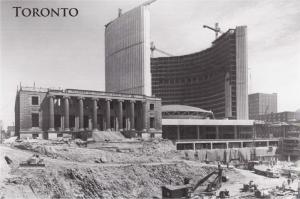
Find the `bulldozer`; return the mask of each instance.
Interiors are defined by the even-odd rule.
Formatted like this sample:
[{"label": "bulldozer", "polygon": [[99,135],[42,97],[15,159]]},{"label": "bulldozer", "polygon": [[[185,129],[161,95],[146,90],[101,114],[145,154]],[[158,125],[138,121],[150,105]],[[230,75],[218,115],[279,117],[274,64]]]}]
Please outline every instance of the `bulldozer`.
[{"label": "bulldozer", "polygon": [[[192,198],[197,196],[198,195],[204,195],[211,196],[216,195],[216,191],[221,187],[222,183],[223,182],[227,180],[227,178],[226,177],[222,175],[222,169],[220,165],[219,165],[217,170],[214,171],[198,181],[195,185],[190,184],[189,182],[190,181],[185,179],[185,181],[183,185],[165,185],[161,187],[162,193],[162,199],[183,198]],[[212,175],[216,175],[215,179],[207,185],[206,189],[204,191],[195,193],[196,189],[209,179]]]},{"label": "bulldozer", "polygon": [[36,168],[43,167],[41,168],[45,167],[44,160],[41,158],[40,158],[38,154],[34,154],[34,155],[25,161],[21,162],[19,165],[20,167],[29,168]]}]

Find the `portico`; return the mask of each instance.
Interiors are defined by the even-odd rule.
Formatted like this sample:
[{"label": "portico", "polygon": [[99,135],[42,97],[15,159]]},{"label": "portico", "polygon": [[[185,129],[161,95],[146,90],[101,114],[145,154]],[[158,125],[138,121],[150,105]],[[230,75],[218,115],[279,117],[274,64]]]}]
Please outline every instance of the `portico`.
[{"label": "portico", "polygon": [[[51,90],[47,93],[46,98],[48,105],[47,117],[49,118],[47,132],[50,133],[59,133],[95,131],[126,131],[147,132],[150,128],[150,118],[155,117],[157,110],[161,115],[160,104],[161,102],[159,98],[137,95],[114,93],[109,93],[98,91],[91,91],[72,89],[67,89],[62,92],[62,91]],[[152,129],[161,129],[160,119],[158,117],[155,127],[151,126]],[[150,105],[154,106],[158,108],[150,111]]]}]

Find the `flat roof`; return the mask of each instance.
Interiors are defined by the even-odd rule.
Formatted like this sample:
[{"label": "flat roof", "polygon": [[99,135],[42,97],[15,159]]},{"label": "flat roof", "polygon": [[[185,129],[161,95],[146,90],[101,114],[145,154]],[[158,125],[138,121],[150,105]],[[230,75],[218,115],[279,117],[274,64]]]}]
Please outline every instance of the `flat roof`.
[{"label": "flat roof", "polygon": [[211,119],[162,119],[162,125],[168,125],[172,126],[173,125],[178,126],[176,125],[191,126],[198,126],[196,125],[203,126],[253,126],[254,122],[254,120],[229,120]]},{"label": "flat roof", "polygon": [[163,105],[162,108],[162,112],[200,112],[207,113],[211,113],[213,112],[209,111],[196,107],[189,106],[176,104],[177,105]]}]

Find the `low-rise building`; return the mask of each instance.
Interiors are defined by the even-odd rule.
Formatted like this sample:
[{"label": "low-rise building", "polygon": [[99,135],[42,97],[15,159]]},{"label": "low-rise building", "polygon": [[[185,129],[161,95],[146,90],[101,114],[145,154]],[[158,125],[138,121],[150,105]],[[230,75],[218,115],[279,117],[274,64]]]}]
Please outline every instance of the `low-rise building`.
[{"label": "low-rise building", "polygon": [[139,134],[145,134],[150,133],[153,137],[156,133],[158,137],[161,133],[161,99],[159,98],[140,95],[125,94],[96,91],[73,89],[58,90],[52,89],[36,88],[22,87],[17,92],[15,104],[15,125],[16,135],[20,137],[46,138],[54,138],[66,134],[70,134],[87,138],[88,132],[95,131],[108,131],[135,132]]},{"label": "low-rise building", "polygon": [[277,146],[278,144],[279,138],[261,138],[256,136],[255,131],[254,120],[238,120],[218,119],[214,119],[214,114],[210,111],[204,110],[200,108],[180,105],[166,105],[162,107],[162,124],[163,138],[170,139],[175,142],[178,150],[191,149],[215,149],[238,148],[256,146]]}]

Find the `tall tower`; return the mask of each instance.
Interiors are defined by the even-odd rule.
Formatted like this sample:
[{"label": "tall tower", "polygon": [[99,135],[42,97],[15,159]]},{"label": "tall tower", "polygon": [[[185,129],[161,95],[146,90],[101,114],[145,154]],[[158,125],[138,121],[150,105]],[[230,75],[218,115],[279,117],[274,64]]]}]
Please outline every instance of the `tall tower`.
[{"label": "tall tower", "polygon": [[119,13],[119,17],[107,24],[105,30],[105,72],[106,92],[114,92],[145,95],[150,96],[152,95],[151,83],[150,62],[150,15],[148,7],[149,3],[146,3],[123,14]]}]

